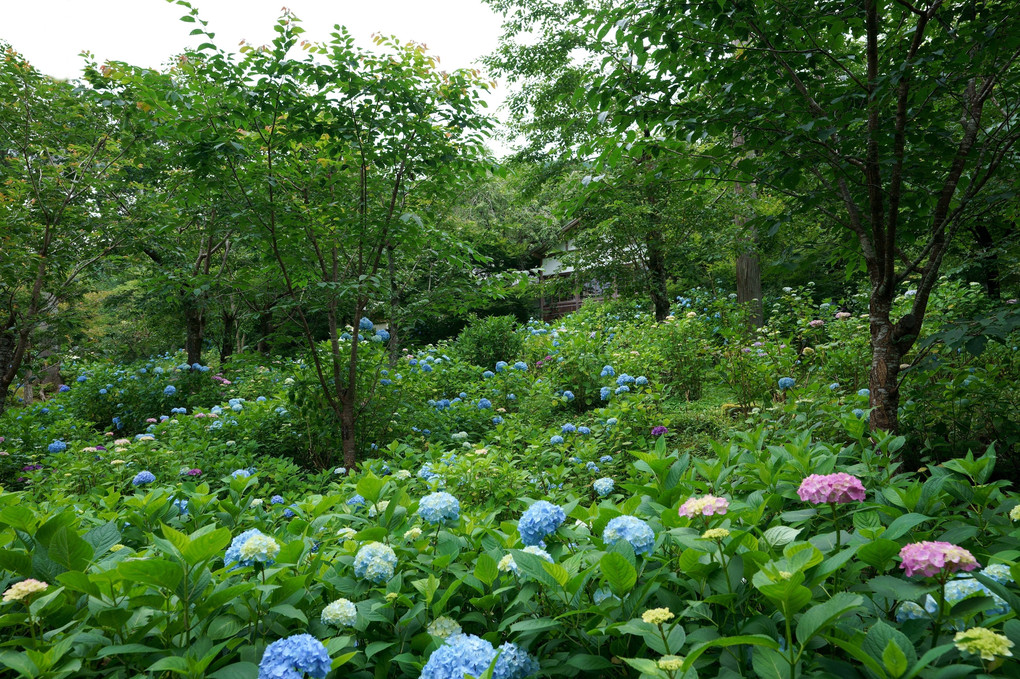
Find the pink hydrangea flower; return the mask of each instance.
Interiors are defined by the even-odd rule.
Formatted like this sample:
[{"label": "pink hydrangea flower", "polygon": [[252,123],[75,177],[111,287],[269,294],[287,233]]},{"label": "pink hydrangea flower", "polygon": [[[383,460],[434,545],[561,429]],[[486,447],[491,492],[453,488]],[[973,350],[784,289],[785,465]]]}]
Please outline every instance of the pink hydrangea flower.
[{"label": "pink hydrangea flower", "polygon": [[148,423],[156,423],[159,421],[155,418],[147,418],[146,421]]},{"label": "pink hydrangea flower", "polygon": [[843,320],[851,317],[851,314],[848,312],[839,312],[835,314],[835,318],[841,320]]},{"label": "pink hydrangea flower", "polygon": [[974,556],[967,550],[951,543],[940,541],[925,541],[906,545],[900,551],[899,555],[902,560],[900,566],[906,573],[908,577],[919,573],[927,577],[932,577],[943,571],[947,573],[954,573],[958,571],[972,571],[980,566]]},{"label": "pink hydrangea flower", "polygon": [[680,507],[678,511],[679,515],[692,518],[696,516],[702,516],[723,515],[727,513],[730,502],[726,499],[712,495],[705,495],[700,497],[692,497],[685,501]]},{"label": "pink hydrangea flower", "polygon": [[853,501],[861,501],[865,499],[866,492],[860,480],[856,476],[841,472],[827,475],[812,474],[803,480],[797,492],[801,500],[815,504],[837,503],[841,504]]},{"label": "pink hydrangea flower", "polygon": [[824,321],[819,319],[816,319],[809,322],[809,326],[813,328],[818,328],[824,326]]}]

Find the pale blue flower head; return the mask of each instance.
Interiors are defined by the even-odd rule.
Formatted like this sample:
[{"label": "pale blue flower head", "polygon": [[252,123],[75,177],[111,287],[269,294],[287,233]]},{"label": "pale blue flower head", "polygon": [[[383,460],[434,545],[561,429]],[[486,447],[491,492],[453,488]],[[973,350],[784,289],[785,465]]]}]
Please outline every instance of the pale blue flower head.
[{"label": "pale blue flower head", "polygon": [[367,317],[362,317],[359,322],[359,330],[367,331],[371,331],[374,329],[374,325],[372,321]]},{"label": "pale blue flower head", "polygon": [[576,432],[576,427],[573,423],[568,423],[561,426],[561,432],[565,434],[572,433]]},{"label": "pale blue flower head", "polygon": [[379,542],[372,542],[362,546],[356,554],[354,562],[354,570],[357,577],[366,579],[377,584],[384,583],[393,577],[395,567],[397,563],[396,553],[388,546]]},{"label": "pale blue flower head", "polygon": [[648,378],[644,376],[640,376],[636,378],[635,379],[635,384],[638,386],[646,386],[648,383]]},{"label": "pale blue flower head", "polygon": [[600,396],[601,400],[609,400],[610,397],[613,390],[609,387],[602,387],[600,390]]},{"label": "pale blue flower head", "polygon": [[424,496],[419,503],[418,514],[427,522],[433,525],[455,523],[459,518],[460,507],[459,502],[454,496],[446,492],[437,492]]},{"label": "pale blue flower head", "polygon": [[298,634],[273,642],[266,648],[259,666],[258,679],[303,679],[307,675],[316,679],[324,679],[331,669],[331,659],[325,646],[316,638],[308,634]]},{"label": "pale blue flower head", "polygon": [[604,477],[596,480],[593,484],[593,488],[600,497],[603,497],[613,492],[614,488],[614,482],[612,478]]},{"label": "pale blue flower head", "polygon": [[177,393],[177,388],[173,385],[167,385],[163,391],[165,396],[171,396]]},{"label": "pale blue flower head", "polygon": [[791,388],[795,386],[795,382],[794,378],[788,377],[783,377],[778,380],[778,385],[781,390],[786,390]]},{"label": "pale blue flower head", "polygon": [[142,486],[155,481],[155,477],[153,473],[147,470],[139,472],[133,479],[131,483],[135,486]]},{"label": "pale blue flower head", "polygon": [[554,445],[558,445],[563,443],[564,441],[563,437],[559,435],[555,435],[550,438],[550,443]]},{"label": "pale blue flower head", "polygon": [[522,361],[517,361],[513,366],[514,369],[520,371],[527,371],[528,367],[526,363]]},{"label": "pale blue flower head", "polygon": [[655,546],[655,535],[650,526],[642,520],[632,516],[625,515],[616,517],[609,521],[603,533],[603,541],[608,545],[612,545],[623,539],[630,544],[636,554],[651,554]]},{"label": "pale blue flower head", "polygon": [[602,370],[600,374],[601,377],[608,377],[615,376],[615,371],[611,365],[605,365]]},{"label": "pale blue flower head", "polygon": [[555,532],[566,519],[566,514],[562,508],[547,501],[542,500],[532,504],[523,514],[518,524],[518,528],[523,544],[530,546],[542,544],[545,537]]}]

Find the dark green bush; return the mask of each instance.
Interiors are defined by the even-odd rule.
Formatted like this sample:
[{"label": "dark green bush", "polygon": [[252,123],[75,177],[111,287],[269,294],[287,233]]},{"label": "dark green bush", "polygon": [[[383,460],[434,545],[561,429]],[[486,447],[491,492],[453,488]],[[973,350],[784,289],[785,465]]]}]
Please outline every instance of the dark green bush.
[{"label": "dark green bush", "polygon": [[497,361],[507,361],[511,363],[523,352],[524,335],[517,332],[518,323],[513,316],[494,316],[483,318],[473,316],[468,325],[460,334],[456,341],[456,347],[463,359],[479,366],[483,366],[491,370]]}]

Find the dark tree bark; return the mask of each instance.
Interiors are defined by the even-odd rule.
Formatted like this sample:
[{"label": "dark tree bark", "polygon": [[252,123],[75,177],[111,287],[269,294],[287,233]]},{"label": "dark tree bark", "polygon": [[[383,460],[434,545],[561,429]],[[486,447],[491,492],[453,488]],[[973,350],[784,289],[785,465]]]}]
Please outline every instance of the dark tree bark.
[{"label": "dark tree bark", "polygon": [[223,335],[220,352],[220,359],[221,363],[225,363],[235,351],[236,329],[236,313],[230,309],[226,308],[222,311],[223,331]]},{"label": "dark tree bark", "polygon": [[737,302],[747,308],[749,324],[756,328],[763,324],[763,316],[760,260],[757,253],[753,248],[754,235],[748,237],[748,248],[738,255],[736,262]]},{"label": "dark tree bark", "polygon": [[[204,339],[205,318],[204,311],[192,301],[186,299],[184,312],[186,335],[185,346],[188,364],[201,363],[202,344]],[[186,291],[185,296],[191,296]]]},{"label": "dark tree bark", "polygon": [[657,321],[663,321],[669,314],[670,305],[667,288],[667,275],[665,261],[664,245],[662,232],[657,228],[653,228],[649,233],[646,244],[647,248],[647,261],[651,282],[651,296]]},{"label": "dark tree bark", "polygon": [[401,298],[396,273],[396,264],[393,244],[388,244],[387,249],[387,261],[390,291],[389,310],[389,327],[388,331],[390,335],[388,342],[389,361],[391,365],[396,365],[400,357],[399,330],[398,318],[400,309]]},{"label": "dark tree bark", "polygon": [[996,249],[996,244],[991,234],[983,222],[979,221],[971,226],[979,248],[977,255],[977,260],[981,268],[984,286],[989,297],[996,300],[1001,299],[1000,269]]}]

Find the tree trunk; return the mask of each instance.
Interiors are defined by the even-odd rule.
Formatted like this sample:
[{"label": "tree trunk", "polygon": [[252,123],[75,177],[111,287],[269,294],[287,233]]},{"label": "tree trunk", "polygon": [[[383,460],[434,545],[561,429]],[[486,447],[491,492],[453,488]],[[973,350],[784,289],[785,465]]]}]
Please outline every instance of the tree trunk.
[{"label": "tree trunk", "polygon": [[222,313],[223,319],[223,335],[220,352],[220,359],[221,363],[225,363],[234,352],[235,348],[236,334],[236,314],[228,309],[224,309]]},{"label": "tree trunk", "polygon": [[898,377],[900,361],[902,355],[895,340],[894,325],[890,320],[891,301],[885,298],[877,289],[872,295],[870,306],[870,331],[872,351],[872,359],[869,380],[871,414],[870,423],[871,428],[894,432],[898,430],[898,416],[899,398]]},{"label": "tree trunk", "polygon": [[760,261],[754,247],[755,236],[753,232],[747,239],[748,248],[737,256],[736,266],[737,302],[748,309],[748,321],[751,326],[756,328],[763,326],[763,316]]},{"label": "tree trunk", "polygon": [[357,467],[357,457],[355,431],[356,432],[355,409],[353,398],[349,397],[345,397],[342,401],[341,422],[341,434],[343,461],[343,465],[351,474]]},{"label": "tree trunk", "polygon": [[662,232],[655,227],[650,233],[647,240],[648,265],[651,278],[651,297],[653,302],[656,320],[662,322],[669,314],[670,304],[667,289],[667,274],[665,264],[665,257]]},{"label": "tree trunk", "polygon": [[185,311],[186,339],[186,344],[187,362],[192,365],[196,363],[201,363],[202,344],[204,337],[204,330],[205,320],[203,310],[199,308],[190,302],[186,302]]},{"label": "tree trunk", "polygon": [[396,278],[396,265],[393,245],[388,245],[387,250],[387,259],[390,289],[389,312],[389,329],[390,337],[388,343],[389,361],[392,367],[396,365],[400,356],[400,349],[398,333],[398,318],[400,303],[400,296]]},{"label": "tree trunk", "polygon": [[272,317],[271,309],[260,313],[258,321],[259,337],[256,346],[256,351],[268,356],[269,351],[268,336],[273,332]]},{"label": "tree trunk", "polygon": [[991,234],[983,223],[977,222],[972,227],[979,249],[977,258],[983,275],[985,289],[989,297],[996,300],[1001,299],[1001,288],[999,264],[994,241]]}]

